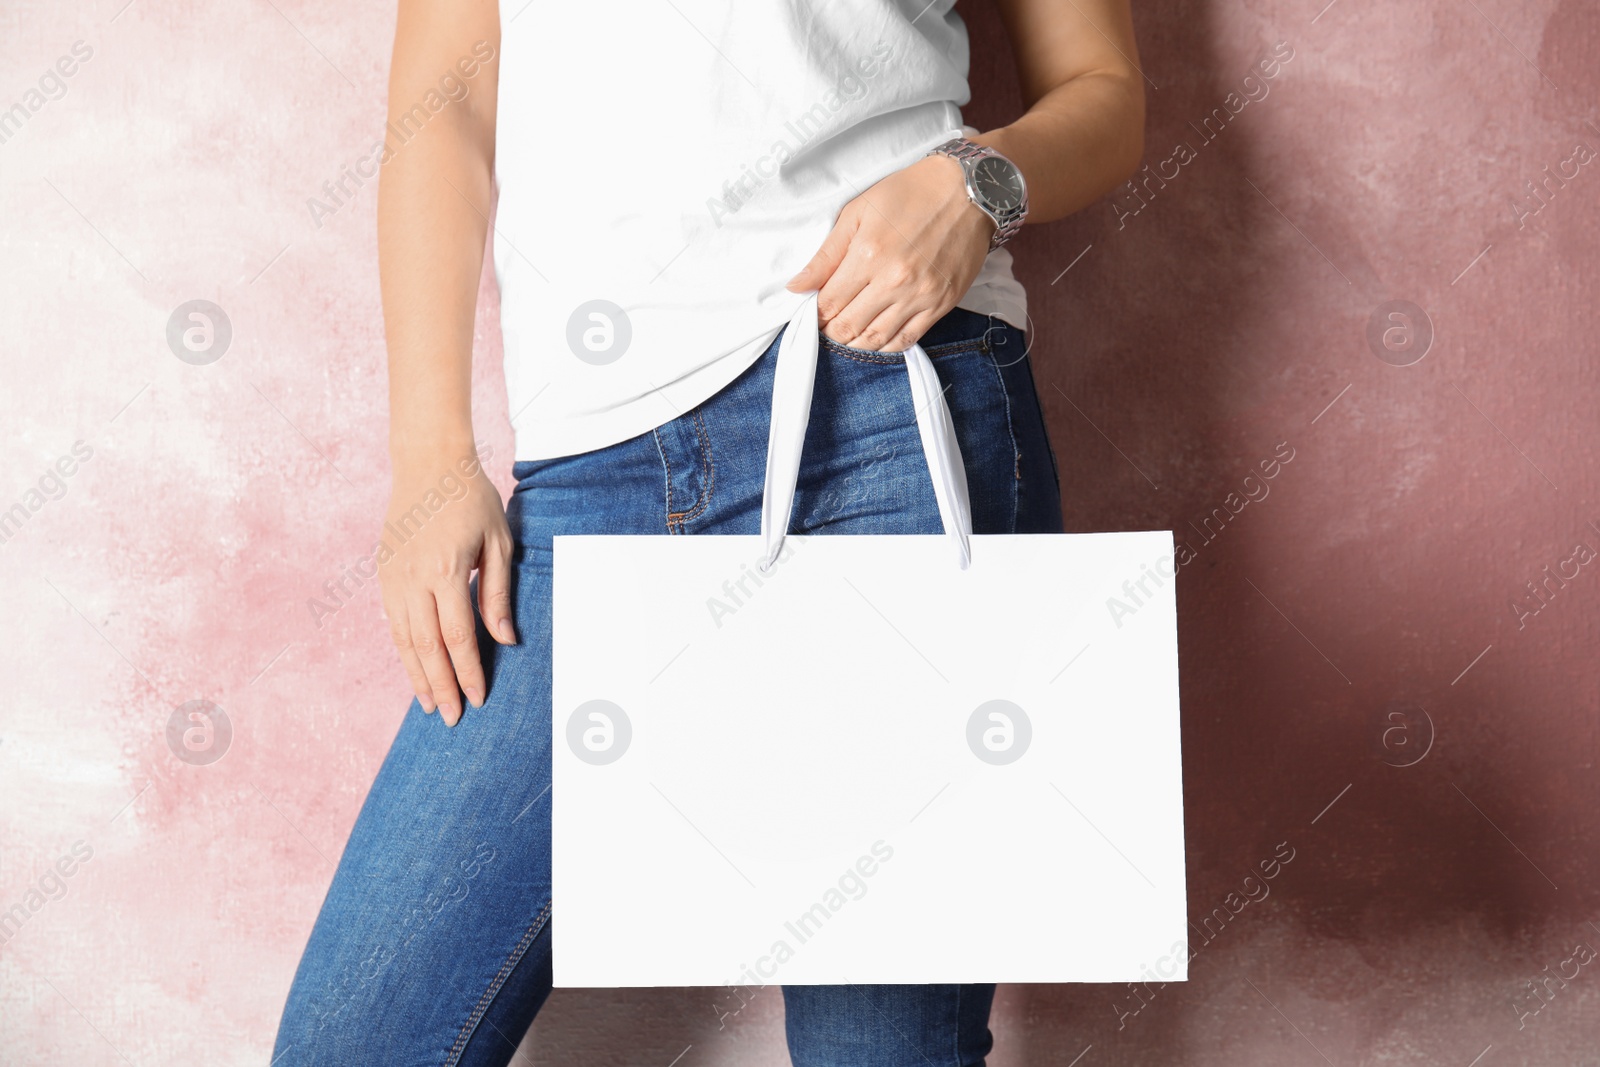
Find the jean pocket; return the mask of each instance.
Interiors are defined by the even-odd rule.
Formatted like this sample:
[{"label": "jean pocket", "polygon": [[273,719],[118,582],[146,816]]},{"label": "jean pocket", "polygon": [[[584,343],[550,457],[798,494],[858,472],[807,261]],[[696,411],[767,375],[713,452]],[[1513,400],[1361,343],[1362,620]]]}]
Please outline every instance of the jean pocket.
[{"label": "jean pocket", "polygon": [[[998,331],[1008,327],[1000,319],[960,307],[952,309],[928,328],[918,342],[931,360],[967,354],[987,354]],[[872,350],[840,344],[824,335],[819,335],[822,350],[845,359],[874,364],[904,364],[904,351]]]},{"label": "jean pocket", "polygon": [[823,335],[819,335],[822,350],[837,356],[862,362],[890,364],[904,361],[904,352],[894,352],[862,349],[840,344]]}]

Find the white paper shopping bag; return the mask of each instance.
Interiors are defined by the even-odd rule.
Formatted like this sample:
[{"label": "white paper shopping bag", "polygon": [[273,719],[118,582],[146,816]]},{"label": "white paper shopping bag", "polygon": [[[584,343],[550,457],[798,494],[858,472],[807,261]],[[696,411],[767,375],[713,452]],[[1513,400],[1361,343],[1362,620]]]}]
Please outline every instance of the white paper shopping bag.
[{"label": "white paper shopping bag", "polygon": [[[786,536],[815,371],[817,332],[814,297],[787,327],[778,354],[761,536],[557,536],[554,549],[554,905],[560,921],[553,971],[556,986],[655,986],[853,983],[1102,982],[1186,979],[1187,948],[1173,552],[1171,532],[973,536],[960,455],[933,367],[919,346],[906,353],[918,421],[947,536]],[[707,610],[727,582],[754,574],[736,614]],[[1107,603],[1129,604],[1124,583],[1141,592],[1132,613]]]}]

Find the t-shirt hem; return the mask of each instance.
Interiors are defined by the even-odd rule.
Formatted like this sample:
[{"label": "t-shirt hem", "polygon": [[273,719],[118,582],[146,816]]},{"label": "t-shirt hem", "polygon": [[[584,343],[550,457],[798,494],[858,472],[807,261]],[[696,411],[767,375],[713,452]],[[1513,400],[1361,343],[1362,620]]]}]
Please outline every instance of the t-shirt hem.
[{"label": "t-shirt hem", "polygon": [[[603,414],[589,414],[555,423],[544,423],[538,431],[515,429],[515,462],[556,459],[579,455],[622,444],[649,433],[679,417],[671,413],[662,418],[660,409],[646,406],[649,398],[641,398]],[[654,401],[664,408],[677,404],[687,410],[714,396],[754,365],[770,346],[782,328],[782,323],[755,341],[700,369],[688,379],[699,385],[686,396],[674,396],[671,405],[664,398]]]},{"label": "t-shirt hem", "polygon": [[[602,415],[589,414],[557,424],[544,424],[539,432],[515,429],[515,462],[546,460],[579,455],[622,444],[653,431],[679,417],[675,414],[662,418],[659,411],[647,412],[641,399]],[[759,360],[784,328],[781,324],[745,346],[701,369],[689,379],[701,384],[693,393],[673,399],[686,410],[706,401],[728,386]],[[955,306],[997,318],[1026,333],[1028,329],[1024,289],[1015,285],[1019,299],[1006,299],[1011,295],[1005,288],[971,292]]]}]

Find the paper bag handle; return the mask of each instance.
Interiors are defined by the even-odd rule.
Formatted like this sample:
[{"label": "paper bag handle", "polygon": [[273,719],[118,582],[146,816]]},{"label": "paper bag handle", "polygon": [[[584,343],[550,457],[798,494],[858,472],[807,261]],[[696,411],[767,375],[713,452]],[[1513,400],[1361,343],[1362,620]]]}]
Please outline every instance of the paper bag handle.
[{"label": "paper bag handle", "polygon": [[[820,342],[816,291],[809,292],[782,334],[776,362],[761,522],[764,551],[760,566],[765,572],[776,560],[789,527],[813,393]],[[904,351],[918,430],[944,530],[952,543],[962,570],[970,564],[971,511],[964,466],[948,407],[933,365],[919,343]]]}]

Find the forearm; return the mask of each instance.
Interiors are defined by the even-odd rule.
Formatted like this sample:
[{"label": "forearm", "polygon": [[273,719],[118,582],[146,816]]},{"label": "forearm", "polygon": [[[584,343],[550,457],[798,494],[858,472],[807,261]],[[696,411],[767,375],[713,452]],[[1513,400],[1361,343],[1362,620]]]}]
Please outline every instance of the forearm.
[{"label": "forearm", "polygon": [[[396,470],[450,460],[472,452],[471,365],[476,302],[482,268],[492,185],[493,133],[493,82],[489,82],[434,116],[398,149],[381,171],[378,198],[379,265],[388,357],[390,408],[390,451]],[[443,63],[436,59],[401,62],[407,28],[403,24],[390,86],[390,121],[396,129],[410,106],[431,88]]]},{"label": "forearm", "polygon": [[1128,0],[1074,0],[1066,6],[1055,0],[999,0],[998,5],[1016,58],[1020,86],[1028,111],[1013,123],[974,138],[1011,159],[1021,169],[1030,196],[1027,222],[1048,222],[1076,212],[1103,196],[1135,173],[1143,153],[1144,87]]},{"label": "forearm", "polygon": [[972,138],[1010,158],[1021,170],[1028,189],[1029,207],[1027,223],[1048,222],[1078,212],[1123,182],[1136,170],[1143,151],[1143,96],[1138,78],[1110,72],[1085,74],[1049,92],[1015,122]]}]

